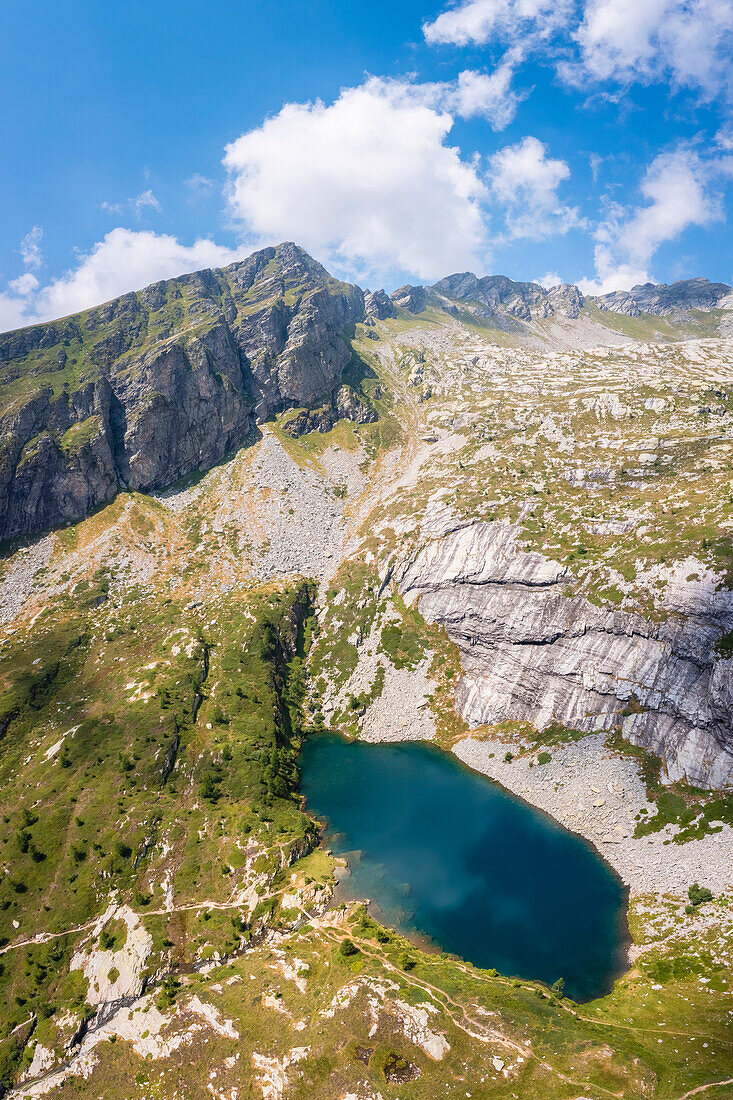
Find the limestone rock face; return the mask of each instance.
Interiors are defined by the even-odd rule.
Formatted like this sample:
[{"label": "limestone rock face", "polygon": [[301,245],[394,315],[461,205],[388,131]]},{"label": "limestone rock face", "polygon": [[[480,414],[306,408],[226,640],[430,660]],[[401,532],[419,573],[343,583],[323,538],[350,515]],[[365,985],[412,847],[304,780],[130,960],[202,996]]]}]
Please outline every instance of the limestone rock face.
[{"label": "limestone rock face", "polygon": [[520,325],[557,316],[575,320],[586,300],[577,287],[563,284],[547,289],[536,283],[514,281],[504,276],[488,276],[479,278],[469,271],[448,276],[430,287],[403,286],[392,294],[392,302],[412,313],[420,313],[429,305],[454,313],[469,312],[480,320],[500,328],[521,329]]},{"label": "limestone rock face", "polygon": [[596,298],[596,303],[601,309],[636,317],[642,313],[660,316],[686,312],[693,309],[705,311],[710,311],[718,307],[731,293],[731,287],[721,283],[713,283],[704,278],[695,278],[676,282],[670,285],[648,283],[634,286],[630,291],[618,291]]},{"label": "limestone rock face", "polygon": [[397,306],[413,313],[417,313],[421,312],[426,308],[428,295],[425,287],[419,286],[405,285],[392,293],[391,298],[392,302]]},{"label": "limestone rock face", "polygon": [[374,292],[370,291],[366,291],[364,295],[365,324],[372,325],[378,320],[396,316],[397,310],[395,305],[391,299],[383,289]]},{"label": "limestone rock face", "polygon": [[[587,300],[577,286],[562,284],[547,288],[536,283],[515,281],[503,276],[488,276],[481,278],[470,272],[452,274],[429,287],[403,286],[390,296],[395,305],[414,313],[422,312],[429,304],[453,313],[466,311],[492,326],[520,331],[522,325],[552,318],[577,319]],[[733,288],[723,283],[712,283],[703,277],[675,282],[670,285],[649,283],[633,287],[630,291],[620,291],[588,299],[603,311],[635,317],[644,314],[659,316],[676,316],[683,320],[694,310],[708,312],[718,308],[730,309],[733,304]]]},{"label": "limestone rock face", "polygon": [[350,385],[341,385],[332,404],[315,409],[305,409],[294,414],[283,423],[283,429],[289,436],[295,438],[312,431],[328,432],[339,419],[346,419],[362,424],[375,422],[378,418],[376,410],[359,396]]},{"label": "limestone rock face", "polygon": [[[287,407],[332,405],[351,355],[346,328],[365,317],[365,296],[358,287],[338,282],[298,246],[286,244],[259,252],[220,271],[204,271],[159,283],[61,322],[41,325],[0,336],[0,542],[81,518],[92,509],[113,499],[120,487],[144,491],[164,487],[197,469],[207,469],[245,441],[256,422]],[[370,309],[378,314],[392,305],[383,293],[371,296]]]},{"label": "limestone rock face", "polygon": [[625,738],[662,756],[669,781],[683,778],[700,787],[721,787],[733,783],[733,661],[717,658],[714,642],[733,625],[733,593],[692,585],[688,601],[678,583],[672,587],[676,613],[663,622],[650,622],[638,615],[596,606],[581,597],[568,597],[563,592],[572,577],[563,566],[539,554],[519,548],[511,524],[479,522],[456,528],[432,540],[396,571],[400,592],[430,621],[442,624],[461,651],[464,673],[457,695],[457,708],[471,726],[523,719],[542,729],[555,722],[577,729],[600,730],[621,726]]},{"label": "limestone rock face", "polygon": [[547,290],[539,284],[526,282],[516,282],[503,276],[488,276],[480,279],[471,273],[463,273],[450,276],[433,285],[430,289],[435,295],[458,301],[471,302],[481,317],[500,317],[505,314],[526,322],[560,315],[576,319],[585,300],[578,288],[574,286],[560,285]]}]

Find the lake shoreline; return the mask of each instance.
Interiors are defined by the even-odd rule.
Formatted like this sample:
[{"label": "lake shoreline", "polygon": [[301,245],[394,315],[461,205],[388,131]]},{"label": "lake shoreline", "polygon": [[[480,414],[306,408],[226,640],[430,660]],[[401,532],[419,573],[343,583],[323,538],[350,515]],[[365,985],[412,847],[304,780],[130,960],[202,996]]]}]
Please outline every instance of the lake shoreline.
[{"label": "lake shoreline", "polygon": [[644,808],[650,818],[656,807],[648,798],[634,758],[624,757],[605,746],[606,733],[599,733],[552,749],[549,763],[537,766],[535,754],[507,761],[503,758],[510,747],[503,741],[467,736],[452,746],[452,753],[468,767],[500,784],[505,790],[548,814],[565,828],[589,842],[629,889],[631,897],[653,894],[686,897],[688,886],[697,881],[718,893],[730,890],[733,885],[733,829],[725,824],[720,832],[679,845],[672,842],[677,828],[669,825],[645,837],[634,838],[635,816]]},{"label": "lake shoreline", "polygon": [[323,826],[323,841],[333,854],[347,861],[347,870],[339,874],[333,902],[373,899],[375,920],[395,928],[421,948],[454,954],[478,967],[551,984],[563,977],[569,997],[582,1002],[605,995],[629,965],[628,889],[614,869],[585,838],[568,830],[546,813],[505,790],[430,740],[379,745],[330,732],[307,738],[301,754],[301,788],[307,810]]}]

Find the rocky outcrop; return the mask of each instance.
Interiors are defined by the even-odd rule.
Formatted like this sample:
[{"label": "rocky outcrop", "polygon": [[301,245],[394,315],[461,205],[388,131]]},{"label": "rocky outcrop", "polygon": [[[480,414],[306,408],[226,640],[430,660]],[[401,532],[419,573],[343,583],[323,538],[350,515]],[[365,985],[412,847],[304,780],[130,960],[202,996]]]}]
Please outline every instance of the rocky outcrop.
[{"label": "rocky outcrop", "polygon": [[457,708],[472,727],[520,719],[543,729],[555,722],[584,731],[620,728],[627,739],[661,755],[668,780],[683,779],[698,786],[719,788],[733,783],[733,661],[718,658],[715,644],[733,625],[733,593],[702,582],[690,584],[687,598],[678,584],[671,587],[675,613],[660,623],[564,594],[572,577],[561,564],[517,546],[515,529],[508,523],[480,523],[458,527],[434,539],[395,572],[399,590],[429,621],[442,624],[461,651],[464,674],[457,693]]},{"label": "rocky outcrop", "polygon": [[[66,320],[0,336],[0,542],[78,519],[114,498],[121,487],[143,491],[165,487],[196,470],[208,468],[246,441],[256,422],[289,407],[326,405],[355,419],[371,416],[341,390],[342,373],[352,357],[347,328],[365,317],[365,296],[358,287],[338,282],[300,248],[287,244],[263,250],[220,271],[204,271],[156,284]],[[393,306],[382,292],[369,296],[369,310],[377,317]]]},{"label": "rocky outcrop", "polygon": [[479,279],[471,272],[450,275],[429,287],[404,286],[393,293],[392,300],[396,305],[413,313],[420,313],[430,305],[458,315],[469,313],[481,321],[499,328],[516,329],[524,324],[558,316],[576,320],[586,300],[577,287],[563,284],[547,289],[536,283],[516,282],[504,276],[489,276]]},{"label": "rocky outcrop", "polygon": [[293,438],[297,438],[306,433],[315,431],[328,432],[339,419],[347,419],[360,424],[372,423],[378,421],[378,415],[374,407],[358,395],[352,387],[345,384],[340,387],[332,404],[315,409],[301,410],[286,420],[282,426],[284,431]]},{"label": "rocky outcrop", "polygon": [[402,308],[412,313],[418,313],[423,311],[427,307],[428,295],[427,288],[420,286],[404,285],[396,290],[391,296],[391,300],[397,307]]},{"label": "rocky outcrop", "polygon": [[395,305],[391,299],[383,289],[373,292],[367,290],[364,295],[364,301],[365,323],[368,325],[374,325],[376,321],[396,316],[397,310]]},{"label": "rocky outcrop", "polygon": [[536,283],[514,281],[504,276],[488,276],[480,279],[471,273],[454,274],[441,280],[430,288],[433,295],[453,301],[469,303],[476,314],[482,318],[498,320],[505,316],[527,322],[544,319],[558,315],[576,319],[585,300],[576,286],[558,285],[548,290]]},{"label": "rocky outcrop", "polygon": [[724,300],[733,293],[733,288],[725,284],[711,282],[703,277],[678,281],[670,285],[648,283],[634,286],[630,291],[620,291],[597,297],[595,301],[599,308],[633,317],[644,313],[657,316],[666,316],[686,313],[691,310],[710,311],[719,307]]},{"label": "rocky outcrop", "polygon": [[451,275],[428,287],[406,285],[394,292],[391,297],[395,305],[415,314],[421,312],[431,305],[457,315],[467,312],[494,327],[521,330],[521,326],[534,322],[554,318],[577,319],[586,301],[592,302],[602,310],[634,317],[644,314],[658,316],[673,316],[685,321],[693,310],[706,312],[733,305],[733,287],[701,278],[679,281],[670,285],[649,283],[633,287],[630,291],[619,291],[587,300],[576,285],[560,284],[547,289],[536,283],[515,281],[501,275],[479,278],[470,271]]}]

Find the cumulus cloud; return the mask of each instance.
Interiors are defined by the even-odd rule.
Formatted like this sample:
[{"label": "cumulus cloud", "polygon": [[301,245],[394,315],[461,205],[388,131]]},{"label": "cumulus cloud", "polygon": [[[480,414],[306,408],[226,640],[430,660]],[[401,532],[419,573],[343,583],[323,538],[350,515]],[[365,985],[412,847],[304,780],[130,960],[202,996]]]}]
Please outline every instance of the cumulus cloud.
[{"label": "cumulus cloud", "polygon": [[535,281],[548,290],[559,285],[563,285],[564,281],[558,273],[554,272],[547,272],[546,274],[536,279]]},{"label": "cumulus cloud", "polygon": [[565,205],[560,199],[559,188],[570,176],[570,169],[565,161],[549,157],[547,147],[535,137],[526,137],[521,141],[500,150],[489,159],[489,175],[493,194],[506,210],[507,225],[510,236],[538,239],[557,233],[566,233],[569,229],[582,223],[577,208]]},{"label": "cumulus cloud", "polygon": [[502,39],[510,37],[513,41],[530,34],[547,35],[566,22],[575,5],[574,0],[463,0],[465,1],[438,16],[435,20],[424,24],[423,31],[426,41],[432,45],[449,44],[461,46],[486,44],[492,38]]},{"label": "cumulus cloud", "polygon": [[266,243],[291,237],[329,264],[362,279],[381,278],[396,270],[430,280],[448,271],[476,266],[486,242],[482,203],[488,193],[475,165],[462,159],[459,150],[446,143],[454,118],[435,104],[442,94],[438,87],[372,78],[359,87],[344,89],[334,103],[289,103],[276,115],[227,146],[224,161],[229,176],[228,199],[230,210],[253,242]]},{"label": "cumulus cloud", "polygon": [[35,225],[22,240],[20,246],[20,252],[25,267],[29,269],[36,269],[42,265],[43,261],[43,256],[41,248],[41,243],[43,235],[43,230],[39,225]]},{"label": "cumulus cloud", "polygon": [[581,281],[581,288],[588,293],[605,293],[653,280],[648,270],[656,252],[663,243],[675,239],[690,226],[706,226],[721,217],[721,208],[711,186],[721,167],[714,162],[703,160],[698,153],[688,149],[679,149],[658,155],[646,171],[640,190],[647,203],[628,213],[614,206],[608,218],[597,228],[595,254],[596,278]]},{"label": "cumulus cloud", "polygon": [[730,95],[733,71],[733,0],[464,0],[422,27],[428,44],[462,46],[509,42],[526,57],[538,50],[555,65],[563,80],[579,85],[602,81],[624,85],[669,80],[674,87],[693,88],[709,99],[723,91]]},{"label": "cumulus cloud", "polygon": [[77,265],[45,286],[33,285],[22,276],[11,283],[5,293],[0,294],[0,327],[4,330],[64,316],[100,303],[153,282],[205,267],[225,265],[236,259],[241,253],[218,245],[208,239],[199,239],[189,246],[182,244],[175,236],[116,228],[111,231],[86,254],[81,256]]},{"label": "cumulus cloud", "polygon": [[728,0],[636,0],[587,0],[582,20],[574,36],[579,46],[580,58],[578,63],[564,67],[564,75],[603,81],[612,80],[625,84],[661,80],[668,75],[677,86],[696,88],[711,96],[730,83],[733,48],[733,3]]},{"label": "cumulus cloud", "polygon": [[516,66],[512,60],[504,60],[492,73],[485,73],[469,70],[461,72],[454,83],[442,86],[442,99],[446,107],[463,118],[484,117],[496,132],[505,129],[515,117],[518,106],[524,95],[515,91],[511,86]]},{"label": "cumulus cloud", "polygon": [[27,295],[38,288],[40,284],[38,278],[31,272],[27,272],[9,282],[9,288],[12,293],[21,296]]}]

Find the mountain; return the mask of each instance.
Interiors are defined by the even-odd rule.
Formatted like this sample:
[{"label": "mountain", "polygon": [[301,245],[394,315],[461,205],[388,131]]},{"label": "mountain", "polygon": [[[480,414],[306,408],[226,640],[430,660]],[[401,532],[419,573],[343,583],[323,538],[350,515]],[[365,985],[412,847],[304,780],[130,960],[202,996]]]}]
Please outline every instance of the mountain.
[{"label": "mountain", "polygon": [[703,277],[675,282],[670,285],[649,283],[635,286],[629,291],[614,292],[595,299],[599,308],[631,316],[638,316],[644,313],[655,316],[665,316],[688,313],[694,310],[706,312],[719,308],[732,293],[732,288],[726,284],[711,282]]},{"label": "mountain", "polygon": [[[196,471],[206,470],[251,437],[256,425],[284,409],[305,409],[291,421],[290,433],[329,428],[340,417],[367,422],[377,415],[362,395],[341,382],[352,355],[348,334],[356,321],[370,325],[393,315],[398,307],[417,314],[429,306],[522,336],[533,336],[535,323],[555,319],[579,326],[589,301],[605,314],[672,318],[681,323],[692,319],[691,312],[716,310],[730,293],[729,287],[699,279],[658,287],[650,285],[588,301],[575,286],[544,287],[499,276],[451,275],[430,287],[403,287],[388,297],[383,291],[371,292],[336,280],[302,249],[288,242],[220,270],[206,270],[158,283],[71,317],[0,335],[0,542],[77,520],[115,497],[120,488],[145,491],[163,488]],[[611,338],[605,328],[597,325],[593,335],[578,327],[580,344]]]},{"label": "mountain", "polygon": [[669,286],[648,283],[631,289],[595,297],[585,297],[578,287],[564,284],[546,288],[536,283],[514,281],[503,276],[487,276],[479,279],[471,272],[450,275],[429,287],[403,286],[390,296],[395,304],[415,313],[421,312],[430,305],[453,312],[464,310],[478,320],[512,331],[521,331],[520,323],[528,323],[555,318],[577,320],[585,307],[594,307],[607,313],[635,317],[666,317],[683,323],[692,321],[694,312],[709,312],[722,308],[733,292],[731,287],[702,278],[680,281]]},{"label": "mountain", "polygon": [[257,252],[244,261],[218,271],[206,270],[155,284],[69,318],[0,336],[0,541],[75,520],[114,498],[121,487],[144,491],[162,488],[197,470],[208,468],[242,444],[257,423],[285,408],[330,404],[351,357],[348,327],[391,306],[354,286],[338,282],[296,245],[286,244]]},{"label": "mountain", "polygon": [[[720,1090],[733,1075],[730,1030],[733,834],[733,358],[726,288],[703,282],[637,289],[602,306],[575,289],[462,274],[388,295],[339,283],[295,245],[285,244],[227,268],[167,281],[76,316],[0,337],[4,547],[0,559],[0,1092],[20,1098],[177,1097],[268,1100],[431,1097],[677,1097]],[[371,742],[427,740],[502,787],[499,827],[485,834],[503,880],[487,899],[517,895],[496,917],[545,969],[481,968],[399,928],[359,897],[329,845],[302,794],[299,767],[305,740],[325,731]],[[536,808],[540,835],[606,861],[629,908],[603,996],[579,1006],[563,994],[568,959],[548,951],[546,895],[559,894],[568,916],[606,903],[585,878],[562,870],[549,882],[545,851],[512,825],[513,797]],[[391,892],[409,915],[413,875],[430,876],[432,859],[411,809],[421,797],[452,852],[456,822],[432,781],[421,790],[389,799],[421,848]],[[475,912],[472,859],[467,873],[434,889],[435,905]],[[373,816],[383,812],[378,745],[375,789],[347,767],[332,780],[371,791]],[[533,890],[512,859],[519,843]]]}]

